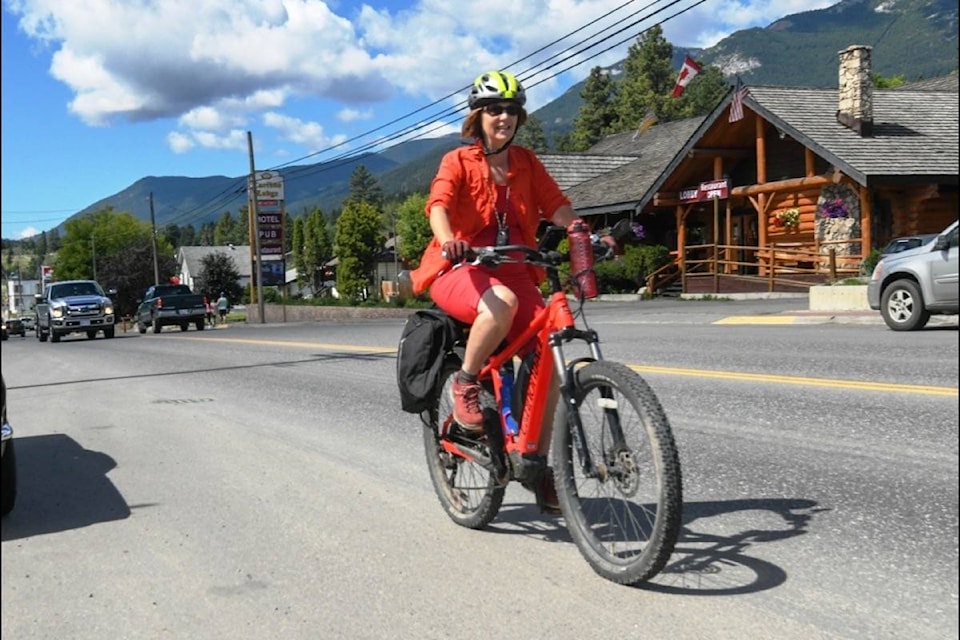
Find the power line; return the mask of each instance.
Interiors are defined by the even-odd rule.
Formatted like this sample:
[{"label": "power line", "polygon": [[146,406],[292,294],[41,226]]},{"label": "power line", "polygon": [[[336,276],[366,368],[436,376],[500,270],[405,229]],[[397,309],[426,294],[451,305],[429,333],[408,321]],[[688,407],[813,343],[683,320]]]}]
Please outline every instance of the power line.
[{"label": "power line", "polygon": [[[645,15],[639,15],[664,0],[654,0],[613,23],[530,66],[517,72],[517,76],[525,80],[528,89],[540,85],[625,43],[639,35],[633,33],[579,60],[577,56],[609,42],[610,38],[629,30],[683,1],[673,0]],[[466,101],[462,100],[416,122],[403,126],[349,150],[343,152],[326,161],[285,171],[285,179],[290,182],[328,171],[359,158],[375,149],[388,149],[405,141],[422,139],[454,123],[465,109]],[[219,208],[225,207],[246,195],[246,176],[240,178],[203,203],[169,216],[166,224],[189,224],[190,219],[200,219]],[[275,171],[341,148],[353,142],[360,141],[440,105],[469,89],[468,85],[447,94],[439,99],[346,140],[301,157],[270,168]],[[583,31],[596,22],[612,16],[635,1],[628,0],[589,23],[576,29],[505,66],[505,70],[516,66],[557,44]],[[703,4],[707,0],[698,0],[639,32],[643,33]],[[551,71],[549,75],[533,81],[537,77]],[[639,16],[627,24],[622,21]]]}]

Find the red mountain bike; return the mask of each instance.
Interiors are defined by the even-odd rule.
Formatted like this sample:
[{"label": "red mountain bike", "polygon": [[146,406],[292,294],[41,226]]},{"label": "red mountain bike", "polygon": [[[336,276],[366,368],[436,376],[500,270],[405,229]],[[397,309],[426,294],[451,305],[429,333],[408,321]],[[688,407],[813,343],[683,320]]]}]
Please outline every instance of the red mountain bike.
[{"label": "red mountain bike", "polygon": [[[554,250],[564,230],[558,227],[545,233],[539,249],[518,245],[474,248],[473,264],[496,265],[507,262],[520,262],[545,268],[551,292],[548,303],[523,334],[493,354],[480,372],[485,420],[483,436],[468,435],[455,424],[449,388],[454,374],[460,368],[463,342],[447,356],[435,402],[425,423],[424,441],[430,476],[440,501],[449,517],[461,526],[480,530],[492,521],[500,509],[508,481],[518,481],[530,489],[547,469],[547,452],[539,451],[537,445],[550,394],[551,377],[558,376],[560,394],[549,448],[559,503],[568,529],[582,555],[598,574],[617,583],[635,585],[650,579],[665,566],[675,546],[681,524],[682,487],[680,462],[669,422],[654,392],[638,374],[624,365],[603,360],[597,332],[586,327],[581,299],[579,315],[585,328],[578,328],[557,269],[566,258]],[[587,355],[567,360],[564,347],[578,341]],[[514,358],[532,338],[537,346],[521,360],[514,379]],[[599,259],[612,257],[612,251],[604,245]]]}]

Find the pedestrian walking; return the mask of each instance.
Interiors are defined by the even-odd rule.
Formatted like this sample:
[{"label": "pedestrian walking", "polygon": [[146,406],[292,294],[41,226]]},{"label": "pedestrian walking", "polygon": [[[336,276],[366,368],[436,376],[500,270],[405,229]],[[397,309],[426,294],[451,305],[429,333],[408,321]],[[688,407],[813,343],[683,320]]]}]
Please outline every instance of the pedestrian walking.
[{"label": "pedestrian walking", "polygon": [[221,292],[216,304],[217,309],[219,317],[219,322],[225,325],[227,312],[229,308],[229,303],[227,298],[224,292]]}]

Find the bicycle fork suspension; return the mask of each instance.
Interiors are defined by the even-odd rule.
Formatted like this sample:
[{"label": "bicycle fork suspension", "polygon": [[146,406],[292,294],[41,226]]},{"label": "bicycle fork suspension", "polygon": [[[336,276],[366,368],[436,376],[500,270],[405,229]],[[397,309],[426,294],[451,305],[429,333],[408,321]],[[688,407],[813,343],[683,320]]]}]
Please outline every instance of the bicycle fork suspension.
[{"label": "bicycle fork suspension", "polygon": [[[572,434],[572,443],[578,456],[584,476],[605,481],[609,479],[610,464],[632,466],[629,460],[601,461],[599,467],[594,461],[588,446],[579,409],[580,404],[577,398],[577,386],[575,370],[580,363],[603,360],[596,334],[592,332],[584,332],[591,335],[580,336],[588,342],[592,358],[581,358],[565,363],[562,347],[559,340],[554,341],[551,347],[560,382],[561,396],[567,407],[568,427]],[[622,459],[626,447],[617,404],[611,387],[601,387],[599,405],[603,412],[605,423],[609,428],[613,446],[603,450]]]}]

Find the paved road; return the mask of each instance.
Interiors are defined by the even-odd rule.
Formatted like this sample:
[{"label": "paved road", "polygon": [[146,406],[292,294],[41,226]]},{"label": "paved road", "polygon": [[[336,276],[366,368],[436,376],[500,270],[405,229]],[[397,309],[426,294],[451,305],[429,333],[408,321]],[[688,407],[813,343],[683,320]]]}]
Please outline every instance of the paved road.
[{"label": "paved road", "polygon": [[580,557],[559,519],[537,514],[530,494],[513,486],[493,527],[477,533],[454,526],[442,513],[425,472],[416,418],[399,412],[392,376],[400,319],[226,327],[217,331],[119,334],[115,340],[72,338],[55,345],[19,339],[4,343],[3,358],[23,466],[21,502],[3,525],[2,633],[14,638],[490,638],[511,630],[526,637],[577,638],[765,639],[957,638],[957,330],[943,327],[902,335],[882,326],[717,324],[728,317],[775,317],[791,310],[785,302],[676,302],[598,306],[588,312],[609,356],[641,369],[659,396],[675,429],[685,472],[684,529],[672,564],[646,589],[624,589],[596,577]]}]

